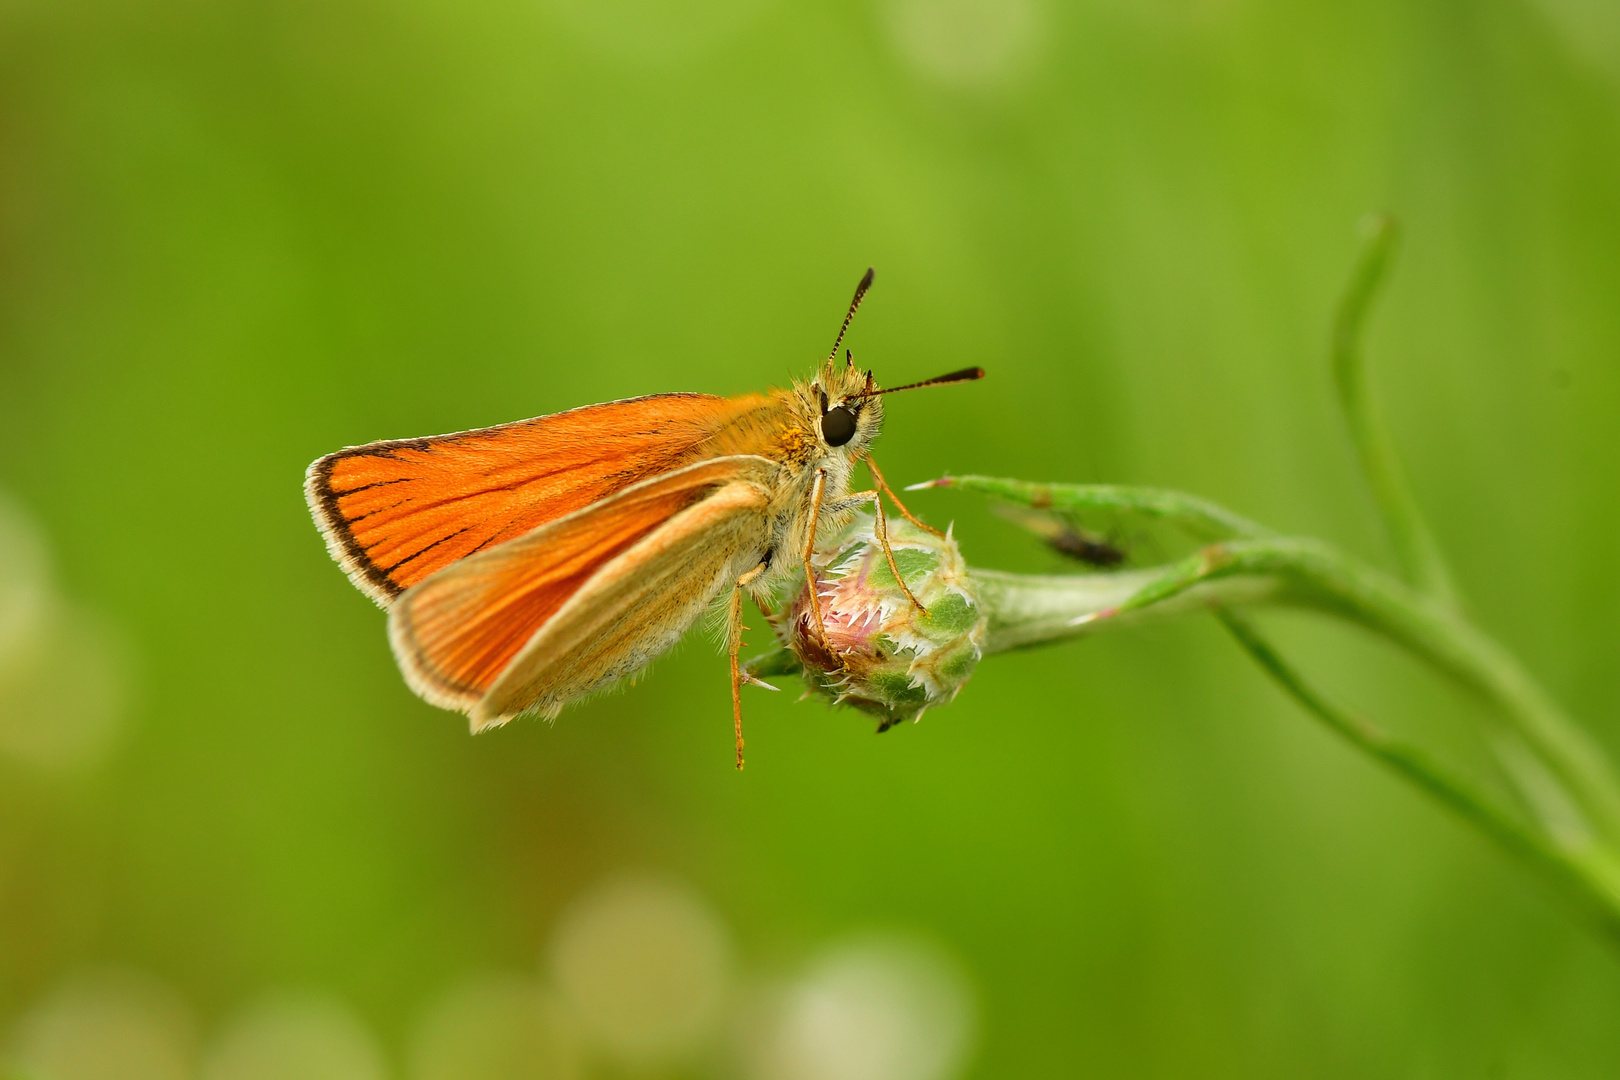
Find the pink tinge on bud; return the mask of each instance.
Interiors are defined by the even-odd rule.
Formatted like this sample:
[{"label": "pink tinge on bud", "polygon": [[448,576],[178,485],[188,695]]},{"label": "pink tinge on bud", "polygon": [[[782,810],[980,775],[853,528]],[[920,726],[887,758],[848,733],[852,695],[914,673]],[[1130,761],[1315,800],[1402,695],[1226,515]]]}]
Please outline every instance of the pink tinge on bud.
[{"label": "pink tinge on bud", "polygon": [[873,553],[868,552],[843,578],[829,579],[817,573],[816,584],[822,622],[822,634],[815,633],[813,626],[814,613],[807,592],[802,591],[796,599],[793,610],[794,628],[800,649],[812,652],[825,670],[841,668],[852,659],[875,657],[874,640],[883,629],[886,614],[882,600],[868,588]]},{"label": "pink tinge on bud", "polygon": [[[800,588],[792,603],[774,620],[779,635],[798,660],[811,689],[833,700],[879,716],[883,729],[903,719],[916,719],[929,707],[949,701],[966,680],[978,658],[987,621],[977,607],[971,581],[953,540],[892,521],[893,564],[875,534],[872,518],[862,517],[825,552],[814,573],[814,603],[809,588]],[[909,592],[896,578],[903,573]]]}]

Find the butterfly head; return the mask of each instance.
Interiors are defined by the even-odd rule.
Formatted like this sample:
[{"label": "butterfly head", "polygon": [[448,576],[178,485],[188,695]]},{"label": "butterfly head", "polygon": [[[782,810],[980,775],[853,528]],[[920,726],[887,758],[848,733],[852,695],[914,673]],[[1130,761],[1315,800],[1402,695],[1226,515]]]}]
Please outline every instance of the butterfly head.
[{"label": "butterfly head", "polygon": [[829,361],[801,393],[804,411],[824,452],[840,451],[852,459],[859,457],[879,432],[884,412],[872,372],[857,370],[847,352],[843,363]]},{"label": "butterfly head", "polygon": [[874,278],[874,272],[870,267],[859,282],[830,354],[817,377],[809,383],[796,386],[800,413],[812,429],[825,456],[840,452],[851,461],[861,457],[880,429],[883,413],[880,394],[981,378],[985,372],[978,368],[965,369],[920,382],[884,389],[878,388],[872,372],[856,369],[850,351],[846,350],[841,364],[838,359],[838,351],[851,322]]}]

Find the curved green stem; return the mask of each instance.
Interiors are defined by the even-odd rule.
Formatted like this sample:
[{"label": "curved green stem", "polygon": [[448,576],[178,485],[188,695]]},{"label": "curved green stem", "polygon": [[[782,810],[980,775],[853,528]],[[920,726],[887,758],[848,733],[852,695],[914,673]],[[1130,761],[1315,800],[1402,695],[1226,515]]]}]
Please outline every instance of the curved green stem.
[{"label": "curved green stem", "polygon": [[[1045,485],[970,476],[928,485],[960,487],[1030,506],[1059,510],[1107,509],[1169,520],[1194,533],[1225,533],[1224,538],[1177,562],[1145,570],[1044,576],[972,570],[989,621],[985,653],[1022,648],[1144,619],[1214,609],[1253,657],[1306,707],[1348,738],[1433,794],[1593,904],[1620,941],[1620,787],[1603,752],[1568,717],[1513,656],[1468,621],[1446,599],[1420,592],[1320,541],[1275,536],[1214,504],[1173,492],[1087,485]],[[1234,610],[1265,604],[1306,607],[1358,623],[1405,647],[1485,701],[1503,726],[1483,733],[1530,815],[1530,821],[1494,803],[1451,768],[1339,709],[1306,685]]]},{"label": "curved green stem", "polygon": [[[1492,704],[1575,795],[1584,815],[1613,842],[1620,843],[1620,789],[1604,755],[1509,653],[1438,598],[1427,597],[1323,542],[1276,536],[1213,503],[1172,491],[1091,485],[1046,485],[981,477],[948,478],[948,486],[988,494],[1026,505],[1056,509],[1122,509],[1173,521],[1193,531],[1225,528],[1229,537],[1176,564],[1150,571],[1034,578],[975,571],[992,588],[989,651],[1032,644],[1076,633],[1089,621],[1114,618],[1161,604],[1197,587],[1201,595],[1181,598],[1176,609],[1213,597],[1228,603],[1250,602],[1257,588],[1270,600],[1308,606],[1359,622],[1405,645]],[[1536,786],[1511,759],[1504,762],[1531,802],[1545,804]],[[1238,599],[1231,584],[1215,590],[1213,584],[1242,578],[1267,580],[1263,588],[1253,580],[1236,587],[1250,594]],[[1134,592],[1115,604],[1102,600],[1134,588]]]},{"label": "curved green stem", "polygon": [[1512,655],[1448,607],[1409,588],[1321,542],[1294,538],[1231,541],[1207,547],[1197,554],[1166,568],[1164,574],[1106,617],[1161,602],[1204,582],[1247,575],[1274,576],[1282,583],[1286,600],[1354,620],[1403,644],[1491,704],[1569,789],[1588,820],[1612,843],[1620,842],[1620,789],[1601,750],[1569,720]]},{"label": "curved green stem", "polygon": [[1549,840],[1503,809],[1460,774],[1418,748],[1393,737],[1374,724],[1339,707],[1311,687],[1277,653],[1248,620],[1222,605],[1214,606],[1215,615],[1256,662],[1297,701],[1337,733],[1480,828],[1509,851],[1541,869],[1592,912],[1604,933],[1620,943],[1620,881],[1612,861],[1571,852]]},{"label": "curved green stem", "polygon": [[[1512,655],[1460,615],[1451,575],[1417,504],[1391,437],[1372,400],[1362,348],[1363,329],[1399,238],[1395,220],[1381,215],[1368,218],[1366,244],[1339,307],[1331,341],[1335,381],[1354,445],[1408,586],[1315,540],[1280,537],[1216,504],[1177,492],[1106,485],[1041,484],[977,476],[940,478],[911,488],[958,488],[1057,513],[1105,510],[1173,522],[1194,537],[1213,542],[1192,557],[1153,570],[1047,577],[972,571],[989,619],[984,648],[987,653],[1026,647],[1152,615],[1211,608],[1254,659],[1305,707],[1359,747],[1423,788],[1595,906],[1611,935],[1620,942],[1620,786],[1603,752],[1576,726]],[[1491,705],[1506,728],[1484,733],[1539,829],[1497,805],[1454,770],[1333,704],[1306,684],[1232,607],[1279,602],[1312,608],[1364,625],[1409,649]]]},{"label": "curved green stem", "polygon": [[1339,306],[1332,336],[1332,364],[1338,395],[1358,457],[1404,575],[1421,591],[1448,605],[1456,603],[1456,591],[1441,552],[1421,513],[1390,434],[1372,396],[1362,347],[1365,322],[1388,270],[1400,234],[1397,222],[1389,215],[1373,215],[1365,220],[1366,243]]}]

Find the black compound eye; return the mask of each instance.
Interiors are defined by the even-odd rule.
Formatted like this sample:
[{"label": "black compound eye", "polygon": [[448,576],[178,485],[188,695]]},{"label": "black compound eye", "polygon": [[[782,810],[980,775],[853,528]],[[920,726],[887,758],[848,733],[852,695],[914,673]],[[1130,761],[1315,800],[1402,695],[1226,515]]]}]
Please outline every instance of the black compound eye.
[{"label": "black compound eye", "polygon": [[856,432],[856,420],[854,415],[846,406],[838,406],[824,413],[821,419],[822,436],[827,444],[834,447],[845,445],[853,438]]}]

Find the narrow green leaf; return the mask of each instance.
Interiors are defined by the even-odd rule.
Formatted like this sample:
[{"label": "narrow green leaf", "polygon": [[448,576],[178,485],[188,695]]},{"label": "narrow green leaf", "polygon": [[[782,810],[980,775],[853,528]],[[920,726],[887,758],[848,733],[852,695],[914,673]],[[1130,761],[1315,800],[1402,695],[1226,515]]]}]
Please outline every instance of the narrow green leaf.
[{"label": "narrow green leaf", "polygon": [[1050,484],[970,475],[941,478],[912,486],[906,489],[949,488],[989,495],[1037,509],[1064,511],[1110,511],[1171,522],[1197,539],[1207,540],[1271,535],[1267,529],[1211,501],[1171,490],[1115,485]]}]

